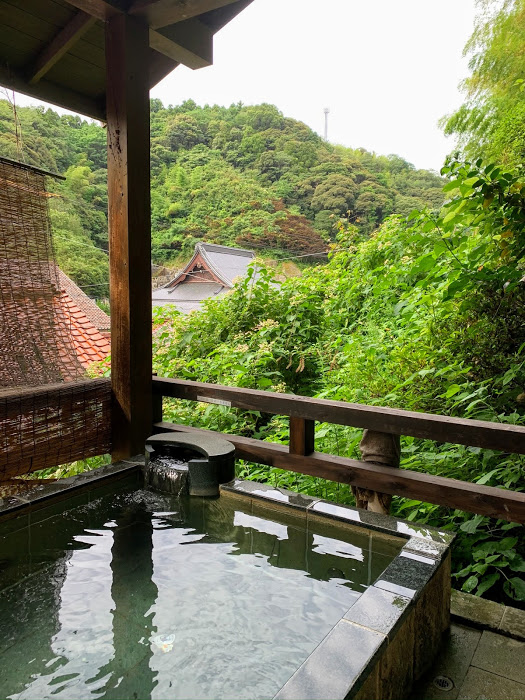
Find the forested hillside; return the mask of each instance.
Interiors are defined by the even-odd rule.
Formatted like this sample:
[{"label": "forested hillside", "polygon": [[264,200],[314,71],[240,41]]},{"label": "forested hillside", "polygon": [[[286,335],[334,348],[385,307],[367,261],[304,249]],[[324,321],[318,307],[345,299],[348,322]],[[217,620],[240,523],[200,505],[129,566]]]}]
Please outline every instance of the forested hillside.
[{"label": "forested hillside", "polygon": [[[284,117],[273,105],[216,107],[200,107],[190,101],[176,107],[164,108],[159,100],[153,100],[151,140],[152,176],[152,231],[153,263],[174,265],[190,257],[198,240],[254,248],[271,257],[287,257],[324,251],[334,236],[338,217],[350,217],[361,233],[370,233],[391,213],[407,214],[416,207],[439,206],[443,201],[441,178],[431,172],[418,170],[398,156],[378,156],[361,149],[354,150],[327,144],[305,124]],[[0,100],[0,153],[66,175],[66,182],[52,185],[59,196],[50,202],[59,263],[80,284],[103,297],[107,280],[107,256],[97,248],[107,249],[105,130],[101,126],[70,116],[60,116],[51,109],[16,108],[16,116],[8,100]]]}]

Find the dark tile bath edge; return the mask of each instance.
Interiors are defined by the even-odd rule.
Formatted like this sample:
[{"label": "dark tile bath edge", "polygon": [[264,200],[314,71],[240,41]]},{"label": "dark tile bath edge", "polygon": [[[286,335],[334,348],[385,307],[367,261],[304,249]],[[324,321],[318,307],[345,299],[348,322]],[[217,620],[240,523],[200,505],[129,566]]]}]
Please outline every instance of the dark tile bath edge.
[{"label": "dark tile bath edge", "polygon": [[221,489],[226,491],[244,495],[257,500],[273,502],[296,509],[305,509],[311,513],[321,515],[333,520],[337,520],[407,540],[406,548],[413,552],[422,556],[434,558],[440,558],[450,545],[454,538],[453,534],[432,527],[415,524],[411,522],[400,520],[391,516],[362,510],[349,506],[338,505],[322,499],[305,495],[253,481],[243,481],[237,479],[229,483],[221,485]]},{"label": "dark tile bath edge", "polygon": [[[22,518],[27,513],[65,500],[73,496],[85,495],[88,503],[90,492],[111,484],[125,480],[133,484],[133,479],[136,475],[138,486],[144,460],[144,456],[140,455],[129,459],[103,466],[88,472],[55,481],[51,481],[47,484],[37,483],[35,487],[23,493],[0,499],[0,523],[13,518]],[[21,526],[25,525],[21,521]]]},{"label": "dark tile bath edge", "polygon": [[[275,696],[274,700],[291,700],[305,698],[312,700],[360,698],[359,692],[365,683],[372,681],[373,670],[384,657],[387,664],[393,662],[386,652],[394,647],[394,640],[403,623],[418,612],[418,601],[438,572],[446,579],[448,555],[453,535],[435,529],[401,521],[389,516],[337,505],[318,499],[256,482],[236,480],[220,487],[223,492],[252,499],[260,504],[264,503],[305,510],[307,519],[309,513],[405,540],[400,552],[375,582],[359,598]],[[448,620],[448,610],[443,612],[442,619]],[[363,691],[369,693],[368,685]]]}]

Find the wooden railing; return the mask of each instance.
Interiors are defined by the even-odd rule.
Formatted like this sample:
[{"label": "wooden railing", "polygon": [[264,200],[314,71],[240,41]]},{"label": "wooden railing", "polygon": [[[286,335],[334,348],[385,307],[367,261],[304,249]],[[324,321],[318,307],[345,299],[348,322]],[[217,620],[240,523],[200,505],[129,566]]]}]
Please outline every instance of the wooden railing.
[{"label": "wooden railing", "polygon": [[517,426],[334,401],[182,380],[153,377],[154,429],[158,431],[209,432],[187,426],[163,422],[162,417],[162,397],[167,397],[220,404],[243,409],[290,417],[290,435],[289,446],[228,434],[227,439],[235,445],[238,458],[244,459],[387,494],[397,495],[520,523],[525,523],[525,493],[516,492],[333,455],[314,451],[314,427],[316,421],[363,428],[388,435],[403,435],[514,453],[525,454],[525,428]]}]

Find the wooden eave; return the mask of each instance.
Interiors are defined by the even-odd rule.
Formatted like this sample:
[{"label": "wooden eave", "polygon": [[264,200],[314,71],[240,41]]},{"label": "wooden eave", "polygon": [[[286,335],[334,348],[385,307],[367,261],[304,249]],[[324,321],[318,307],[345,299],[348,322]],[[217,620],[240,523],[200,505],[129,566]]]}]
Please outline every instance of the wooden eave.
[{"label": "wooden eave", "polygon": [[106,62],[104,33],[105,23],[117,15],[126,14],[149,27],[149,83],[150,89],[180,64],[186,65],[194,69],[211,65],[213,58],[213,36],[253,0],[0,0],[0,85],[102,121],[106,120]]}]

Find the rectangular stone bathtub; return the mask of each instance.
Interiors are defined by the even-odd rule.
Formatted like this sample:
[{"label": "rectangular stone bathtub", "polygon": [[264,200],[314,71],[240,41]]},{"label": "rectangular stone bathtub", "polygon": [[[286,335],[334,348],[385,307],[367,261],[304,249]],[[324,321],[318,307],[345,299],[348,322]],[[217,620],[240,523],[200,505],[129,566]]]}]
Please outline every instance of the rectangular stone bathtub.
[{"label": "rectangular stone bathtub", "polygon": [[[20,700],[33,697],[74,700],[81,697],[202,698],[316,699],[405,700],[411,687],[432,662],[449,622],[451,534],[253,482],[235,481],[221,487],[220,498],[181,500],[143,489],[141,457],[64,480],[27,489],[0,502],[0,541],[3,547],[0,568],[0,620],[4,633],[0,645],[0,696]],[[216,658],[207,657],[208,646]]]},{"label": "rectangular stone bathtub", "polygon": [[340,505],[254,482],[238,480],[221,488],[222,496],[249,501],[254,513],[265,514],[277,511],[305,519],[307,528],[325,526],[330,522],[351,538],[351,533],[368,531],[403,540],[399,553],[383,572],[352,606],[276,695],[275,700],[344,700],[405,700],[414,682],[430,667],[440,646],[443,634],[450,626],[450,546],[454,535],[387,516]]}]

